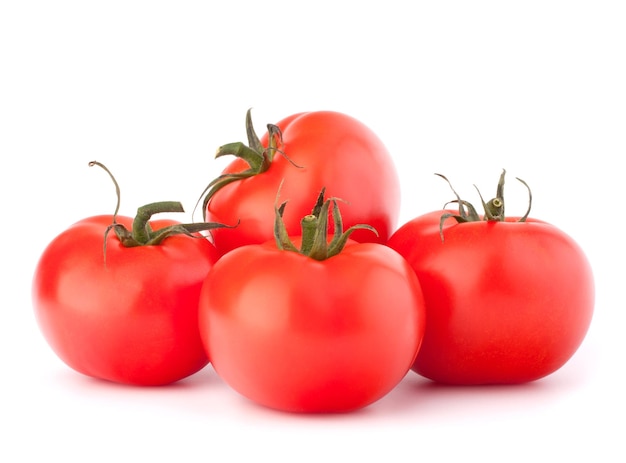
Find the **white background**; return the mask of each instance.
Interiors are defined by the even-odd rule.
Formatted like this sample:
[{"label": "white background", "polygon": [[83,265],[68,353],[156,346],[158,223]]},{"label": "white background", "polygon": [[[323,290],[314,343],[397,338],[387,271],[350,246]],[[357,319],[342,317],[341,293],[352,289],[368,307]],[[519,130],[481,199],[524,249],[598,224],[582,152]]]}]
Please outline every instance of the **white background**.
[{"label": "white background", "polygon": [[[566,461],[574,456],[587,461],[624,461],[624,334],[624,191],[622,162],[626,149],[626,12],[621,1],[524,1],[358,2],[336,1],[296,2],[30,1],[0,3],[0,135],[2,207],[2,308],[0,312],[0,424],[0,461],[226,461],[267,458],[278,461],[444,461]],[[258,130],[294,112],[328,109],[346,112],[370,126],[388,146],[400,173],[403,192],[402,222],[443,205],[452,194],[435,172],[446,173],[461,194],[475,200],[474,183],[490,195],[502,168],[508,169],[508,212],[524,213],[527,191],[512,178],[523,177],[534,191],[533,216],[552,222],[575,238],[587,253],[594,269],[597,288],[596,316],[585,342],[568,364],[545,380],[514,387],[457,388],[436,386],[411,373],[390,395],[359,413],[336,416],[293,416],[256,407],[229,389],[210,368],[172,387],[142,390],[87,379],[71,371],[55,357],[39,333],[31,310],[30,283],[38,255],[55,235],[80,218],[113,211],[116,195],[107,175],[86,165],[93,158],[108,165],[122,187],[122,214],[133,215],[137,206],[159,200],[180,200],[187,208],[186,221],[204,187],[226,164],[213,159],[214,150],[223,143],[244,140],[244,115],[251,106]]]}]

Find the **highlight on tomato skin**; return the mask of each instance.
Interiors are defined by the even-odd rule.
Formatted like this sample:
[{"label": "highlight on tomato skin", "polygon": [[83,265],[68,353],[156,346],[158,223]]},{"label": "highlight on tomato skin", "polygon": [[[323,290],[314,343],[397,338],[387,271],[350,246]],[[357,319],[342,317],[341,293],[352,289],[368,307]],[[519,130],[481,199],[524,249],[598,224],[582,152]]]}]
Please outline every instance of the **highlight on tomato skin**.
[{"label": "highlight on tomato skin", "polygon": [[[504,215],[504,171],[498,186],[495,204],[502,208],[499,214],[478,214],[472,205],[455,194],[460,211],[449,209],[422,214],[402,225],[389,239],[388,246],[400,253],[409,263],[417,275],[423,291],[428,322],[422,345],[412,369],[419,374],[436,382],[463,385],[523,383],[540,379],[557,371],[573,356],[582,343],[591,324],[595,301],[595,287],[592,269],[582,249],[570,236],[549,223],[529,217],[530,207],[525,215],[518,217]],[[529,204],[532,197],[529,188]]]},{"label": "highlight on tomato skin", "polygon": [[247,143],[229,143],[218,148],[216,157],[235,156],[234,160],[208,186],[203,194],[202,209],[205,220],[229,224],[240,223],[235,229],[217,229],[211,233],[221,255],[244,244],[259,244],[272,240],[273,206],[277,190],[282,183],[283,197],[289,198],[290,208],[294,213],[284,219],[289,234],[296,235],[300,232],[299,219],[310,212],[310,201],[324,186],[330,196],[341,198],[350,206],[344,209],[343,220],[347,227],[359,223],[366,223],[377,229],[378,235],[359,230],[351,236],[355,241],[384,243],[398,224],[400,208],[400,183],[394,162],[382,140],[367,126],[353,117],[335,111],[316,111],[293,114],[274,124],[268,124],[268,130],[260,137],[256,137],[249,110],[246,119]]},{"label": "highlight on tomato skin", "polygon": [[[224,255],[207,274],[200,297],[199,322],[201,337],[215,371],[233,389],[255,403],[278,410],[297,413],[341,413],[360,409],[377,401],[394,389],[410,370],[422,340],[425,324],[423,298],[419,282],[408,264],[398,253],[379,243],[359,243],[324,231],[326,216],[337,217],[336,204],[318,202],[313,216],[309,215],[301,236],[290,236],[281,222],[285,214],[284,203],[276,208],[276,238],[268,243],[242,246]],[[341,242],[339,251],[330,250]]]}]

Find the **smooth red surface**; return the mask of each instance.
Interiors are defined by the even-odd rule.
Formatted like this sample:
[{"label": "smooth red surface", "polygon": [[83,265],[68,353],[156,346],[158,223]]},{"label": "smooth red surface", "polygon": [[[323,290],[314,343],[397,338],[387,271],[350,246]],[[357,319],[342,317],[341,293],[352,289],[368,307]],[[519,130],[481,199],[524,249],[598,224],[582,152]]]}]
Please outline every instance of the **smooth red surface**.
[{"label": "smooth red surface", "polygon": [[[112,220],[112,216],[97,216],[81,220],[59,235],[46,248],[37,265],[32,288],[34,308],[41,331],[56,354],[73,369],[86,375],[116,382],[137,385],[159,385],[174,382],[198,371],[208,363],[197,329],[197,307],[202,281],[218,256],[214,248],[206,239],[179,235],[166,238],[161,245],[124,248],[112,232],[108,234],[105,265],[103,252],[104,232]],[[168,220],[151,221],[154,230],[175,223]],[[133,219],[118,216],[117,221],[130,228]]]},{"label": "smooth red surface", "polygon": [[383,245],[371,243],[349,245],[339,254],[324,261],[317,261],[294,252],[278,250],[273,243],[241,247],[224,256],[209,273],[202,291],[200,306],[200,331],[214,369],[232,388],[259,404],[286,411],[299,412],[341,412],[357,409],[373,403],[391,391],[409,371],[421,342],[424,329],[424,310],[421,289],[413,272],[401,256]]},{"label": "smooth red surface", "polygon": [[519,383],[538,379],[556,371],[570,359],[582,342],[591,323],[594,304],[594,284],[591,268],[582,250],[570,237],[552,225],[532,219],[524,223],[516,223],[514,217],[505,222],[474,222],[458,224],[451,218],[445,222],[443,243],[439,232],[440,210],[417,218],[403,225],[389,240],[389,246],[403,255],[414,269],[422,286],[427,310],[427,326],[422,346],[413,368],[418,373],[437,382],[460,384]]}]

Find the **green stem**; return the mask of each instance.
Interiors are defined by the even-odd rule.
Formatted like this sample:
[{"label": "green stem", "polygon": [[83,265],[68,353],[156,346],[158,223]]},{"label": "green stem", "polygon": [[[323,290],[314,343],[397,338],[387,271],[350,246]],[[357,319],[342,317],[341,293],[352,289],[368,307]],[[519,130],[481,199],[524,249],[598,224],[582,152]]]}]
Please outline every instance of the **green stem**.
[{"label": "green stem", "polygon": [[309,254],[313,248],[316,239],[316,235],[318,228],[318,219],[315,215],[311,214],[304,217],[301,221],[302,236],[301,251],[304,254]]}]

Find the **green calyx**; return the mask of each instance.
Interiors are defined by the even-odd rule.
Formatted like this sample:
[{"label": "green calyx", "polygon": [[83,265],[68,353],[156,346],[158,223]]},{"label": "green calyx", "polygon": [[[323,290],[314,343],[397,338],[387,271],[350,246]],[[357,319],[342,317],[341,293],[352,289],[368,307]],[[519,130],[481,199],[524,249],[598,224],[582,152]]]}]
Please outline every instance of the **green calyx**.
[{"label": "green calyx", "polygon": [[[445,204],[444,209],[448,204],[457,203],[459,208],[459,214],[445,213],[441,216],[440,225],[440,234],[443,242],[443,225],[446,219],[453,217],[459,223],[482,221],[490,221],[494,222],[501,221],[505,221],[505,211],[504,188],[506,170],[502,170],[497,187],[496,196],[489,201],[485,202],[479,189],[474,185],[480,197],[484,213],[482,218],[478,213],[473,205],[469,202],[461,198],[452,186],[450,181],[443,174],[435,174],[444,179],[448,184],[456,197],[456,199]],[[516,222],[525,222],[529,215],[532,204],[532,193],[530,188],[524,180],[515,177],[520,182],[527,188],[529,196],[528,207],[526,213]]]},{"label": "green calyx", "polygon": [[274,158],[276,153],[280,153],[284,156],[293,164],[297,167],[282,151],[282,133],[279,127],[273,124],[267,124],[268,136],[268,148],[264,147],[256,133],[253,126],[251,116],[251,110],[249,109],[246,115],[246,130],[248,141],[248,146],[241,142],[230,143],[219,147],[215,155],[215,159],[227,155],[232,155],[245,161],[250,167],[242,172],[223,174],[212,180],[202,193],[203,199],[202,209],[203,219],[206,220],[206,210],[208,205],[215,193],[228,184],[240,180],[260,174],[268,170]]},{"label": "green calyx", "polygon": [[106,236],[110,230],[113,230],[123,246],[127,247],[159,245],[167,238],[172,236],[181,234],[189,236],[193,238],[198,238],[198,232],[229,226],[218,223],[209,223],[205,222],[199,223],[176,224],[161,228],[157,230],[153,230],[149,221],[153,214],[171,212],[184,212],[181,202],[169,201],[148,204],[138,208],[137,213],[133,221],[132,230],[129,231],[125,226],[116,222],[114,215],[113,223],[107,228]]},{"label": "green calyx", "polygon": [[184,212],[182,203],[174,201],[168,201],[151,203],[138,208],[131,230],[116,221],[120,206],[120,188],[115,178],[106,166],[96,161],[90,161],[89,166],[99,166],[108,173],[114,184],[116,189],[117,202],[112,224],[108,226],[105,232],[104,248],[106,253],[106,238],[111,230],[115,233],[122,245],[128,247],[160,245],[167,237],[183,234],[195,238],[200,238],[198,232],[230,226],[218,223],[200,223],[176,224],[156,230],[152,229],[149,221],[154,214],[170,212]]},{"label": "green calyx", "polygon": [[[340,253],[345,246],[350,236],[355,230],[362,229],[370,230],[378,236],[376,229],[370,225],[362,224],[355,225],[344,231],[342,219],[336,198],[330,198],[324,201],[325,188],[322,188],[312,212],[301,220],[302,234],[302,241],[300,249],[295,246],[288,235],[283,219],[283,215],[287,202],[283,202],[280,206],[275,206],[275,221],[274,234],[277,246],[281,250],[293,251],[320,261],[330,258]],[[332,240],[328,242],[329,216],[331,214],[334,233]]]}]

